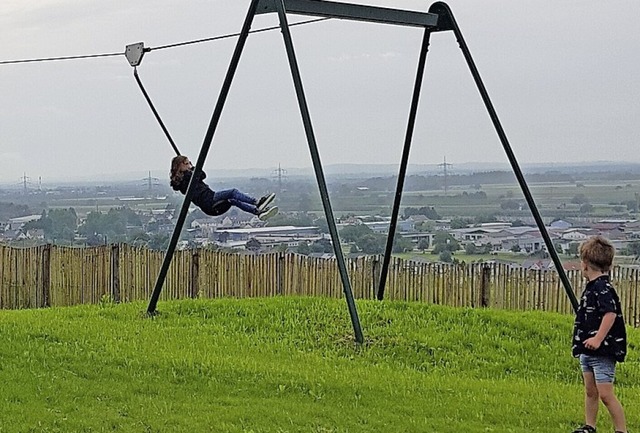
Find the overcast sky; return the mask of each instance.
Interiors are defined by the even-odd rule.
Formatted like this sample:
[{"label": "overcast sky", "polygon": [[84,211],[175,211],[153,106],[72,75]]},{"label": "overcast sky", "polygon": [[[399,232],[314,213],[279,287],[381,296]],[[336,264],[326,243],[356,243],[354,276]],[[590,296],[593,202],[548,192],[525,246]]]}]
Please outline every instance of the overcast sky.
[{"label": "overcast sky", "polygon": [[[640,0],[452,0],[449,2],[520,164],[545,162],[620,161],[639,162],[640,119]],[[124,56],[91,59],[0,65],[0,183],[17,183],[25,172],[34,183],[40,176],[43,182],[118,173],[166,175],[173,152],[134,81],[133,70]],[[323,165],[339,163],[399,163],[422,36],[420,29],[334,20],[291,28]],[[0,61],[48,57],[124,52],[125,45],[143,41],[148,48],[240,31],[250,0],[1,0],[0,9]],[[222,168],[288,168],[312,166],[280,31],[250,35],[205,166],[211,178]],[[452,32],[432,36],[410,163],[421,164],[483,162],[503,162],[507,160]],[[197,158],[236,40],[230,39],[148,52],[137,71],[182,153]],[[430,3],[414,0],[371,1],[354,3],[426,11]],[[277,25],[276,14],[255,17],[253,29]],[[291,15],[290,22],[310,19]]]}]

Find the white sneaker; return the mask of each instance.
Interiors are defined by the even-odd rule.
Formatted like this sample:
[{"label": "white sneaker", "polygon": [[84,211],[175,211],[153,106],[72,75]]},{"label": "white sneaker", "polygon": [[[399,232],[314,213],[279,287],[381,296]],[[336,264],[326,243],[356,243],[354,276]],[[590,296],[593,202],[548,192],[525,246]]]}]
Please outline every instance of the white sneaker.
[{"label": "white sneaker", "polygon": [[268,206],[272,203],[276,196],[275,193],[271,193],[267,195],[260,198],[257,203],[256,206],[259,212],[262,212],[267,209]]},{"label": "white sneaker", "polygon": [[277,206],[275,206],[261,212],[258,216],[260,220],[265,221],[270,218],[276,215],[279,211]]}]

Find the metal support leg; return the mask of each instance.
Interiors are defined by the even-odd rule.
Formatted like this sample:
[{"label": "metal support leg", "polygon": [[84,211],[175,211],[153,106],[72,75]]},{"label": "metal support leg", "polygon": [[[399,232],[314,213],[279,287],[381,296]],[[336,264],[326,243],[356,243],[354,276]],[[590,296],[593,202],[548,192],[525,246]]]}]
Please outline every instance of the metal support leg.
[{"label": "metal support leg", "polygon": [[418,65],[411,106],[399,172],[393,206],[388,236],[381,270],[377,296],[377,300],[383,300],[387,275],[392,252],[399,211],[410,151],[421,90],[429,45],[430,41],[431,30],[425,28]]},{"label": "metal support leg", "polygon": [[429,12],[439,15],[438,30],[453,30],[486,107],[517,179],[550,255],[567,294],[575,311],[577,311],[579,304],[550,237],[521,170],[503,129],[473,60],[467,45],[448,5],[442,2],[437,2],[430,7]]},{"label": "metal support leg", "polygon": [[[239,62],[257,8],[258,0],[252,0],[251,4],[240,34],[213,113],[210,123],[206,132],[204,140],[194,171],[196,172],[201,171],[205,161],[215,132]],[[171,239],[162,264],[147,311],[148,314],[154,314],[156,310],[156,306],[178,241],[187,215],[191,199],[195,176],[192,176],[186,192],[182,207]]]},{"label": "metal support leg", "polygon": [[323,205],[342,282],[344,292],[348,306],[355,335],[355,340],[359,343],[363,343],[363,337],[356,308],[341,246],[330,201],[327,187],[313,129],[295,53],[290,31],[288,25],[284,0],[275,0],[277,10],[295,88],[304,126]]}]

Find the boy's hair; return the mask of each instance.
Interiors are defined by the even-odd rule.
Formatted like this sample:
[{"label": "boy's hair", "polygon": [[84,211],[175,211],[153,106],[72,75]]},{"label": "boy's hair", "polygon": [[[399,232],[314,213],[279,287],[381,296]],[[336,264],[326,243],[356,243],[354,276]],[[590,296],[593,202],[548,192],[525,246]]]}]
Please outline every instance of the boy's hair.
[{"label": "boy's hair", "polygon": [[580,245],[579,252],[580,259],[589,266],[603,272],[608,272],[612,265],[615,254],[615,249],[609,240],[602,236],[598,235],[590,238],[585,241]]},{"label": "boy's hair", "polygon": [[189,159],[185,155],[180,155],[173,158],[171,162],[170,177],[170,186],[175,189],[181,182],[183,177],[183,173],[180,169],[181,165]]}]

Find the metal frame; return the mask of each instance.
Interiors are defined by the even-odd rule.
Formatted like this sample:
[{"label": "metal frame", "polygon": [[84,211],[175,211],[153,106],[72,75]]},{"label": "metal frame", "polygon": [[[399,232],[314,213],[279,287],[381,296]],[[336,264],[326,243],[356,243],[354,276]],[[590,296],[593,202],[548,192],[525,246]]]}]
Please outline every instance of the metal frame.
[{"label": "metal frame", "polygon": [[[577,309],[577,301],[521,171],[457,24],[448,6],[441,2],[434,3],[427,13],[317,0],[252,0],[234,51],[209,125],[194,170],[201,171],[209,150],[255,14],[277,13],[309,148],[327,222],[357,343],[364,341],[328,192],[298,65],[286,13],[300,14],[405,26],[416,26],[425,28],[421,49],[395,195],[390,226],[379,283],[377,298],[383,300],[384,292],[408,161],[431,32],[453,31],[458,41],[495,128],[541,233],[574,308]],[[154,313],[167,272],[184,224],[191,200],[193,185],[190,181],[147,311],[150,315]]]},{"label": "metal frame", "polygon": [[439,19],[435,29],[426,29],[422,49],[407,132],[401,163],[389,232],[379,283],[377,298],[383,300],[384,292],[398,216],[407,163],[415,120],[415,113],[419,96],[420,84],[423,74],[424,62],[428,48],[429,39],[428,32],[453,31],[490,117],[516,177],[545,243],[574,311],[578,310],[578,303],[577,299],[537,207],[502,126],[461,32],[448,5],[443,2],[436,2],[430,7],[429,12],[438,15]]},{"label": "metal frame", "polygon": [[[380,7],[333,2],[322,0],[285,0],[283,7],[286,13],[352,20],[397,25],[420,27],[434,27],[437,23],[437,15],[428,13]],[[260,0],[258,5],[256,14],[279,12],[279,0]]]}]

